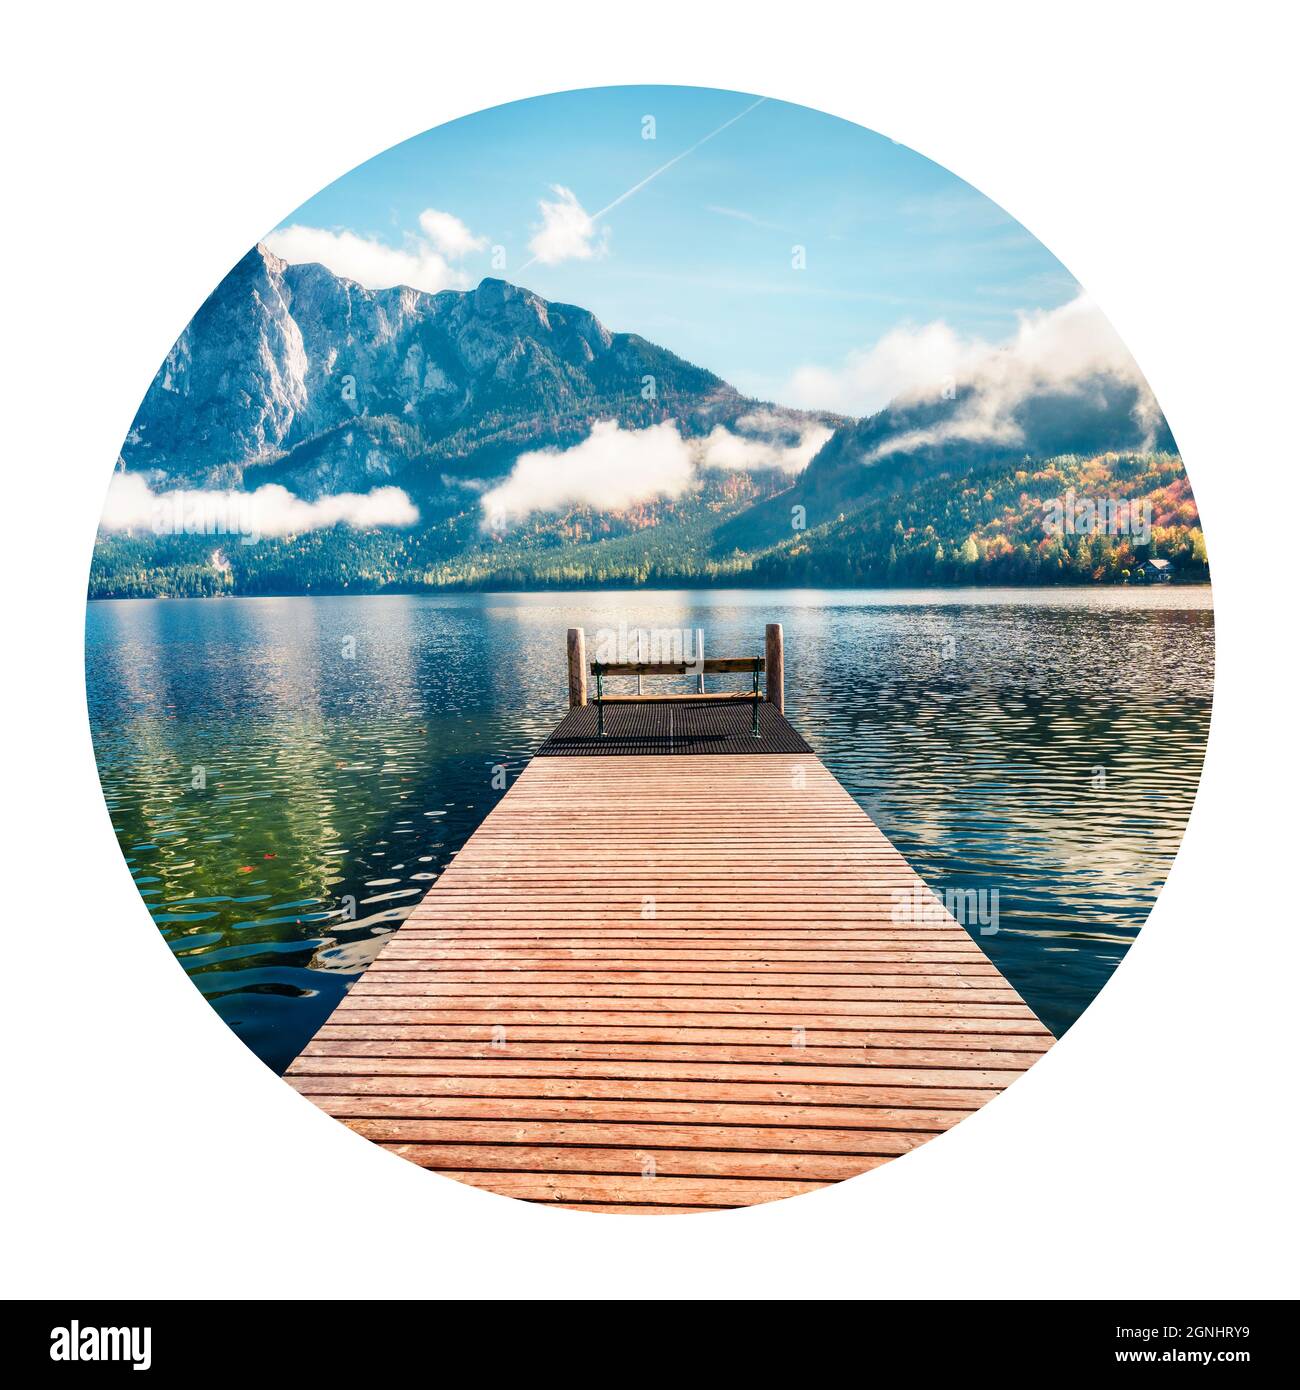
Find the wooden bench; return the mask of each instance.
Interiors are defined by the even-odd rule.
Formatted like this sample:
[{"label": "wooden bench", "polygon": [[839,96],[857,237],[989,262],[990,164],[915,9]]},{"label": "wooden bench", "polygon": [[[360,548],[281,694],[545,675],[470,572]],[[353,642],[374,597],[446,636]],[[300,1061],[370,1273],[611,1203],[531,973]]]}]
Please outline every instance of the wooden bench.
[{"label": "wooden bench", "polygon": [[[764,656],[703,658],[690,662],[586,662],[584,629],[570,628],[567,634],[570,709],[588,705],[588,673],[595,677],[594,703],[598,712],[598,736],[604,737],[604,705],[608,703],[727,701],[752,703],[753,710],[751,733],[760,737],[758,705],[765,699],[784,713],[783,631],[780,623],[766,625]],[[700,688],[693,692],[646,694],[640,688],[643,677],[698,675]],[[704,691],[704,676],[712,674],[751,674],[751,691]],[[638,677],[638,691],[633,694],[607,694],[603,688],[606,677]],[[760,676],[766,676],[765,689],[760,689]]]}]

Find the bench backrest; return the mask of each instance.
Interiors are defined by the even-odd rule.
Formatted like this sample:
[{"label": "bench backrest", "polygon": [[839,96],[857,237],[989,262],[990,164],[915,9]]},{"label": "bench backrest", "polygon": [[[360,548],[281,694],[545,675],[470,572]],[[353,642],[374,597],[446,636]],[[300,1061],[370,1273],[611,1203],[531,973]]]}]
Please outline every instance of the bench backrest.
[{"label": "bench backrest", "polygon": [[[585,632],[580,628],[569,628],[567,635],[569,702],[572,708],[588,704],[588,674],[595,675],[599,691],[606,677],[623,676],[697,676],[700,681],[699,695],[703,697],[703,677],[707,674],[750,674],[753,678],[755,699],[759,698],[759,675],[766,675],[764,698],[779,711],[784,710],[784,671],[783,634],[780,624],[769,623],[766,627],[764,654],[745,657],[710,657],[695,661],[586,663]],[[696,651],[702,650],[702,640]]]}]

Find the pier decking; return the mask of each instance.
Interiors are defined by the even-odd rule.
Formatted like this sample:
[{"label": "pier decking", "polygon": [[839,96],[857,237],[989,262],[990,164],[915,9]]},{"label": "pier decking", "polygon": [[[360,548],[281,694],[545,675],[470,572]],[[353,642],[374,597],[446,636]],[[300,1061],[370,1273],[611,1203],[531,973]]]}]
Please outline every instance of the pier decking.
[{"label": "pier decking", "polygon": [[667,725],[664,702],[611,707],[603,736],[588,727],[590,706],[580,705],[523,772],[289,1070],[287,1079],[317,1105],[369,1139],[419,1164],[497,1193],[592,1211],[658,1214],[734,1207],[800,1194],[878,1166],[948,1129],[1006,1087],[1051,1045],[1052,1037],[962,927],[928,896],[913,870],[767,699],[756,738],[744,702],[717,701]]}]

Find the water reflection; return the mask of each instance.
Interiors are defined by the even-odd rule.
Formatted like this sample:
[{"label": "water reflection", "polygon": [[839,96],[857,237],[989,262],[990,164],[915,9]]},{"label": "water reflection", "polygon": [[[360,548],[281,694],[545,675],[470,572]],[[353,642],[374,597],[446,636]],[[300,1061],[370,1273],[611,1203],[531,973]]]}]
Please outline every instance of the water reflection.
[{"label": "water reflection", "polygon": [[564,710],[564,628],[702,628],[710,654],[758,651],[764,621],[782,621],[787,637],[787,712],[822,757],[932,885],[999,892],[999,932],[978,939],[1054,1031],[1063,1031],[1095,995],[1144,921],[1176,850],[1195,793],[1209,720],[1214,639],[1208,589],[845,593],[665,593],[117,602],[90,605],[87,627],[88,688],[97,758],[115,828],[141,893],[182,965],[226,1020],[270,1065],[283,1069],[494,803],[493,767],[516,773]]}]

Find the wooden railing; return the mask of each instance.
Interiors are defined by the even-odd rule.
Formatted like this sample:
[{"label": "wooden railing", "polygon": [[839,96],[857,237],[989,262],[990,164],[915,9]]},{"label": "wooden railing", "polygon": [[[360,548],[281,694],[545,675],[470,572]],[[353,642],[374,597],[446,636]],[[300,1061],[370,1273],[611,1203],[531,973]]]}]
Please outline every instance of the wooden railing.
[{"label": "wooden railing", "polygon": [[[659,700],[679,702],[708,701],[748,702],[753,705],[752,732],[759,736],[758,708],[764,699],[782,713],[784,708],[784,671],[783,630],[779,623],[766,624],[764,654],[746,657],[708,657],[689,662],[586,662],[584,629],[572,628],[567,631],[569,702],[571,709],[588,705],[588,674],[595,678],[594,702],[598,710],[598,733],[604,735],[604,704],[645,702]],[[640,689],[643,677],[698,675],[700,688],[694,692],[647,694]],[[704,691],[704,676],[714,674],[751,674],[751,691]],[[638,677],[637,693],[608,694],[603,688],[606,677]],[[764,688],[760,690],[760,675],[765,677]]]}]

